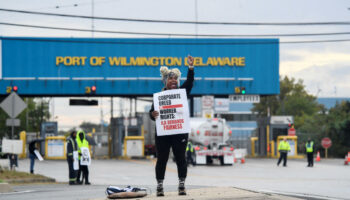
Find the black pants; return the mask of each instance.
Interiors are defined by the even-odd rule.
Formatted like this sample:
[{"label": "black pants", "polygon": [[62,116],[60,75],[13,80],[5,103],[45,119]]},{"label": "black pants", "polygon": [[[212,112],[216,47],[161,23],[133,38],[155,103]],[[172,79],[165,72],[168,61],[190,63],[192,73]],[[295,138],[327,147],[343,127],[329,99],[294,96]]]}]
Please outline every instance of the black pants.
[{"label": "black pants", "polygon": [[277,164],[278,166],[283,158],[283,166],[286,166],[287,162],[287,152],[280,152],[280,157]]},{"label": "black pants", "polygon": [[177,165],[178,175],[179,178],[186,178],[187,174],[187,164],[185,156],[188,138],[188,134],[176,134],[178,135],[160,136],[156,136],[156,141],[157,161],[155,170],[156,172],[156,179],[158,180],[162,180],[164,179],[166,167],[169,156],[170,148],[172,148],[176,162]]},{"label": "black pants", "polygon": [[76,176],[77,172],[78,171],[74,170],[73,165],[73,159],[67,159],[69,171],[69,183],[75,183],[76,179]]},{"label": "black pants", "polygon": [[88,166],[86,165],[81,165],[79,162],[79,169],[77,177],[77,182],[80,182],[80,176],[82,172],[82,177],[81,182],[83,182],[85,178],[85,183],[88,183],[89,181],[89,173]]},{"label": "black pants", "polygon": [[313,152],[309,152],[311,153],[307,153],[308,166],[311,166],[312,168],[313,164]]}]

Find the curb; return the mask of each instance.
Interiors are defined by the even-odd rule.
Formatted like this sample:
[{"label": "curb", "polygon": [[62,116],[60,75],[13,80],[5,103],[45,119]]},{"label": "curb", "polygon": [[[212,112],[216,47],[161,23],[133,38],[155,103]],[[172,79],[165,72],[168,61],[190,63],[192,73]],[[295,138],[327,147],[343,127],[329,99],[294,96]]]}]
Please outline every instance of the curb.
[{"label": "curb", "polygon": [[32,178],[30,179],[19,179],[3,180],[6,181],[8,183],[14,184],[27,183],[55,183],[56,181],[56,180],[52,178],[40,179],[36,178]]},{"label": "curb", "polygon": [[0,193],[4,193],[11,192],[13,191],[11,185],[7,183],[0,183]]}]

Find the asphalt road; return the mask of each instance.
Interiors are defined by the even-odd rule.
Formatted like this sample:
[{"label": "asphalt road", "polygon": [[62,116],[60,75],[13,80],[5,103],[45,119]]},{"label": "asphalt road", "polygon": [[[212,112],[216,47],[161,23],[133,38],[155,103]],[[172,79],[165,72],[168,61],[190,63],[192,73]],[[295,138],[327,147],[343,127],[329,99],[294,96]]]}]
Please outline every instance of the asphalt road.
[{"label": "asphalt road", "polygon": [[[289,195],[306,199],[312,198],[317,199],[350,199],[350,166],[343,166],[343,159],[333,159],[318,161],[313,168],[307,168],[305,160],[288,160],[288,167],[276,167],[276,159],[246,159],[246,164],[239,163],[232,166],[218,166],[220,165],[188,167],[188,177],[186,183],[188,189],[216,187],[231,187],[240,188],[265,193]],[[93,185],[89,186],[68,186],[68,167],[66,161],[48,160],[40,162],[36,160],[35,167],[35,173],[42,174],[54,178],[61,183],[44,185],[40,184],[14,186],[15,193],[0,194],[0,199],[22,199],[24,196],[27,199],[93,199],[105,197],[104,191],[108,185],[112,185],[123,187],[130,185],[136,187],[144,187],[148,188],[150,192],[154,193],[156,185],[154,174],[154,168],[155,160],[93,160],[89,168],[90,172],[90,180]],[[176,191],[178,182],[177,177],[177,172],[175,163],[169,161],[164,184],[166,192]],[[19,166],[18,171],[29,171],[29,159],[19,160]]]}]

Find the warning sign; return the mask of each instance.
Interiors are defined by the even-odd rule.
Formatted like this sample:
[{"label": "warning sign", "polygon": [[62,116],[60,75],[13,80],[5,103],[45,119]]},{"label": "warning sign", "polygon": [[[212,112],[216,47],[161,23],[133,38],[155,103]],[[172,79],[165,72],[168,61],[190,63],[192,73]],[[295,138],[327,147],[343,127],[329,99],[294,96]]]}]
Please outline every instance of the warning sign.
[{"label": "warning sign", "polygon": [[156,127],[158,136],[170,135],[179,134],[190,133],[189,112],[187,97],[185,89],[177,89],[175,90],[169,90],[157,93],[155,93],[153,97],[154,105],[155,110],[159,112],[159,117],[156,118]]}]

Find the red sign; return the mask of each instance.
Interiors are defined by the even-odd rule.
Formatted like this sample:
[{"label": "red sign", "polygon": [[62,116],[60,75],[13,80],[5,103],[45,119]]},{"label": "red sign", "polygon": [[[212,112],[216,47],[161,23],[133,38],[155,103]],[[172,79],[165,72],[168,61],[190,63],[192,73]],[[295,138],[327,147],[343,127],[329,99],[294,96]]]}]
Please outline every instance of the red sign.
[{"label": "red sign", "polygon": [[296,130],[294,128],[290,128],[289,130],[288,128],[288,135],[291,136],[295,136],[296,134]]},{"label": "red sign", "polygon": [[321,144],[323,147],[323,148],[327,149],[331,147],[332,146],[332,142],[330,138],[326,137],[322,139]]}]

